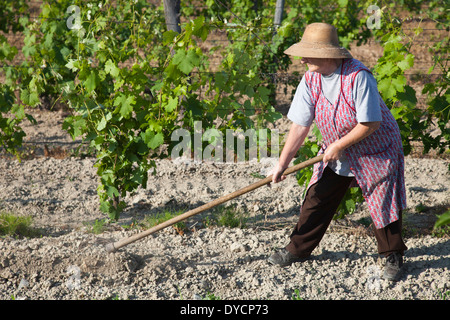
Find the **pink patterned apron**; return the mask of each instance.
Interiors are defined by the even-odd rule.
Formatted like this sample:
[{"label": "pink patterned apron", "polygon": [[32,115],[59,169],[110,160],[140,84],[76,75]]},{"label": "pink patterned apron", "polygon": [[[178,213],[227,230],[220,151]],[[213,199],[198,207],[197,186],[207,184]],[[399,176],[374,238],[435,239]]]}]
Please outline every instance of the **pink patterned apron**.
[{"label": "pink patterned apron", "polygon": [[[357,184],[361,189],[368,206],[373,221],[376,228],[382,228],[399,219],[399,210],[406,209],[406,197],[404,177],[404,156],[400,133],[398,126],[390,111],[380,96],[380,103],[382,114],[382,121],[379,129],[358,143],[346,149],[345,153],[350,163],[350,169],[354,175]],[[349,133],[357,124],[355,103],[352,97],[353,82],[356,74],[362,70],[370,72],[362,63],[355,59],[344,59],[341,70],[341,89],[337,101],[332,104],[323,96],[321,85],[321,74],[312,72],[305,72],[306,82],[311,91],[312,100],[315,105],[315,122],[323,137],[324,144],[318,154],[323,154],[327,146]],[[314,165],[314,172],[308,187],[315,183],[321,178],[325,165],[321,162]]]}]

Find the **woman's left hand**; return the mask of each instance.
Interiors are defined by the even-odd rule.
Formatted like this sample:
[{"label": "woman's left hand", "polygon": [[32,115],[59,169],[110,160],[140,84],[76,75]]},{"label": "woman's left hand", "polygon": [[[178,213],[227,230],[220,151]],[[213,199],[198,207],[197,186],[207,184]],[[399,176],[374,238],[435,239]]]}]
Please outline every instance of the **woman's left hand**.
[{"label": "woman's left hand", "polygon": [[339,159],[341,157],[344,150],[341,148],[338,142],[338,141],[331,143],[327,148],[326,148],[324,153],[323,162],[326,163],[331,161],[335,161]]},{"label": "woman's left hand", "polygon": [[339,159],[342,155],[343,151],[347,148],[359,142],[367,137],[379,128],[382,122],[369,122],[359,123],[347,134],[334,142],[327,147],[324,153],[323,163],[326,163],[330,161],[335,161]]}]

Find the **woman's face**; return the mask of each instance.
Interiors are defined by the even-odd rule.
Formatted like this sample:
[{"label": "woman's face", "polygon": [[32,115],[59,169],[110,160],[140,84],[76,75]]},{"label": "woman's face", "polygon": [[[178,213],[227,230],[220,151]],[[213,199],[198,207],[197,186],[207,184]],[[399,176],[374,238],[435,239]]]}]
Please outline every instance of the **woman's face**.
[{"label": "woman's face", "polygon": [[328,75],[334,72],[341,62],[340,59],[318,58],[307,58],[303,57],[301,60],[302,65],[303,64],[307,64],[308,68],[308,70],[312,72],[316,72],[324,75]]}]

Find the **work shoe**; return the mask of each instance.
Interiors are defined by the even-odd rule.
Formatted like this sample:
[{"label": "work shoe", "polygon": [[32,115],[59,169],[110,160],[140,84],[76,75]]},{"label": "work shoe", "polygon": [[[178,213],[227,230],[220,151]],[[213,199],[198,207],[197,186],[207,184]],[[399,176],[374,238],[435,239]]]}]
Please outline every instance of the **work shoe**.
[{"label": "work shoe", "polygon": [[306,258],[300,258],[292,254],[286,249],[281,249],[268,258],[268,262],[271,264],[276,265],[283,267],[287,266],[295,262],[302,262],[306,260]]},{"label": "work shoe", "polygon": [[392,281],[396,281],[401,273],[401,269],[403,265],[403,258],[401,254],[396,252],[395,252],[387,256],[385,265],[384,270],[383,278]]}]

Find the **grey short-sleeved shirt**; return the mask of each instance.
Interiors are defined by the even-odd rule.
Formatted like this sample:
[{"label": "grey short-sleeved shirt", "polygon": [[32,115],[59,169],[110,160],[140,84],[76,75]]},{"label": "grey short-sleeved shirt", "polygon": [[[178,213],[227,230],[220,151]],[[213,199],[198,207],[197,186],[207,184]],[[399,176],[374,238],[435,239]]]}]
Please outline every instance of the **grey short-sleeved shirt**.
[{"label": "grey short-sleeved shirt", "polygon": [[[355,78],[353,88],[353,98],[355,102],[357,122],[372,122],[381,121],[382,117],[376,80],[371,73],[364,71],[360,71]],[[305,77],[303,77],[298,86],[289,110],[287,117],[296,124],[307,127],[311,126],[314,120],[315,112],[312,102],[310,90],[305,81]],[[341,65],[331,74],[327,76],[321,76],[323,94],[331,104],[335,104],[340,92],[340,79]],[[347,159],[344,154],[338,161],[333,161],[328,164],[331,169],[337,174],[345,176],[353,176]]]}]

